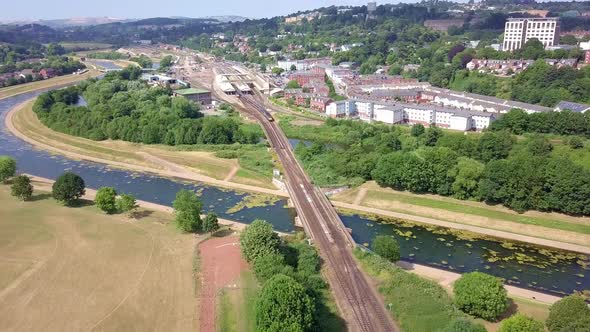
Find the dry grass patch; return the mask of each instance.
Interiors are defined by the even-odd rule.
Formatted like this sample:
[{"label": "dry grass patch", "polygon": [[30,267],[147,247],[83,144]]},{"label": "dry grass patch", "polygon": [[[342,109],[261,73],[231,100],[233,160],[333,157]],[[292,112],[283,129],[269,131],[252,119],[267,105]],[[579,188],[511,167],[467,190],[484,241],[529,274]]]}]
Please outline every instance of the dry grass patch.
[{"label": "dry grass patch", "polygon": [[171,215],[147,212],[141,220],[131,220],[123,216],[106,216],[93,207],[65,208],[38,191],[31,202],[19,202],[8,194],[8,186],[0,186],[0,249],[0,330],[36,331],[113,330],[145,330],[194,331],[197,327],[197,299],[193,291],[192,259],[195,240],[193,236],[180,234],[170,225]]}]

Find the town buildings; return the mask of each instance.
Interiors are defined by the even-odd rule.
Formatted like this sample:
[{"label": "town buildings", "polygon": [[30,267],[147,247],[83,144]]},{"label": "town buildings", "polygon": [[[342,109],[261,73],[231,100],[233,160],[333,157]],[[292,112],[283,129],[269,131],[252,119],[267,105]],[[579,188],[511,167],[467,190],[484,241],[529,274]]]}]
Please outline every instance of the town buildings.
[{"label": "town buildings", "polygon": [[503,51],[512,51],[517,50],[523,47],[527,41],[534,38],[539,40],[545,47],[553,46],[559,44],[560,28],[559,18],[509,18],[505,24],[503,47]]},{"label": "town buildings", "polygon": [[[483,59],[473,59],[466,65],[466,69],[473,71],[477,71],[481,73],[488,73],[500,75],[510,75],[519,73],[527,69],[530,65],[534,64],[534,60],[511,59],[507,60]],[[544,60],[547,64],[558,68],[567,67],[578,68],[578,60],[575,58],[567,58],[565,59],[546,59]]]}]

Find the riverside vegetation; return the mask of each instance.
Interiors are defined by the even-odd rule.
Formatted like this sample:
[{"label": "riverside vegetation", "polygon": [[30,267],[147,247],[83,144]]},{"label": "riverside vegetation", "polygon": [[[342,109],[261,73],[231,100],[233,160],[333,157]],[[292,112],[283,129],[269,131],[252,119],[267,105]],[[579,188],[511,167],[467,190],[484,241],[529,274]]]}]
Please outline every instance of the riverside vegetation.
[{"label": "riverside vegetation", "polygon": [[590,166],[583,156],[590,156],[590,151],[584,146],[585,140],[574,146],[539,135],[517,137],[504,130],[488,131],[480,135],[467,135],[445,131],[435,127],[426,129],[418,124],[408,131],[406,127],[362,123],[357,121],[328,119],[323,126],[294,126],[288,117],[280,124],[289,137],[317,141],[309,146],[301,143],[295,149],[296,154],[316,184],[323,186],[338,185],[358,185],[373,179],[380,185],[420,193],[432,193],[467,200],[474,200],[503,205],[520,212],[528,210],[554,211],[574,215],[590,215]]}]

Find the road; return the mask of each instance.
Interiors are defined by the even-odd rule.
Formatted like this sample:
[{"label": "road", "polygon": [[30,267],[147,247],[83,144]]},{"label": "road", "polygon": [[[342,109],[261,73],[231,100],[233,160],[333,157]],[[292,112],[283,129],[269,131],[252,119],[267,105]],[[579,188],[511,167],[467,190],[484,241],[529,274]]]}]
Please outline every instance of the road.
[{"label": "road", "polygon": [[239,98],[244,105],[247,112],[260,122],[272,146],[275,150],[284,168],[284,172],[287,178],[287,187],[291,198],[296,208],[297,213],[303,224],[306,232],[318,247],[328,269],[328,279],[337,302],[346,320],[350,331],[376,332],[385,331],[400,331],[391,318],[375,289],[369,283],[365,275],[359,269],[353,256],[352,249],[355,245],[352,238],[344,226],[335,209],[324,194],[314,186],[296,159],[289,143],[286,137],[276,122],[270,120],[263,114],[264,102],[250,95],[244,95]]}]

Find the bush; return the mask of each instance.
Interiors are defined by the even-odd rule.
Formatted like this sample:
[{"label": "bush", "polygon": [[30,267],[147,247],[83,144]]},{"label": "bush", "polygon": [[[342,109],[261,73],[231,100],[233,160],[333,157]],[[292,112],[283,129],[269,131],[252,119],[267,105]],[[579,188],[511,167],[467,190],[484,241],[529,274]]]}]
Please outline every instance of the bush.
[{"label": "bush", "polygon": [[285,261],[284,256],[278,253],[270,253],[258,257],[254,260],[253,269],[256,277],[259,282],[263,284],[270,279],[276,275],[281,274],[290,276],[293,274],[293,270],[291,266],[286,265]]},{"label": "bush", "polygon": [[278,249],[280,244],[280,240],[277,234],[273,230],[272,225],[263,220],[255,220],[251,225],[247,226],[240,236],[240,242],[242,253],[248,262],[252,262],[259,257],[267,254],[278,253]]},{"label": "bush", "polygon": [[543,332],[544,328],[543,323],[540,322],[521,314],[517,314],[503,321],[498,331],[499,332]]},{"label": "bush", "polygon": [[129,212],[135,209],[137,206],[136,200],[134,196],[126,194],[121,194],[119,198],[116,199],[116,209],[121,213]]},{"label": "bush", "polygon": [[379,235],[373,240],[372,247],[373,251],[380,256],[392,262],[396,262],[400,260],[400,247],[396,240],[393,237],[385,235]]},{"label": "bush", "polygon": [[486,328],[479,324],[477,324],[466,318],[460,318],[451,322],[451,324],[444,329],[443,332],[487,332]]},{"label": "bush", "polygon": [[175,211],[175,220],[177,228],[185,233],[196,232],[200,231],[202,227],[202,222],[200,216],[202,206],[201,202],[195,193],[187,190],[181,190],[176,195],[176,197],[173,203],[173,207]]},{"label": "bush", "polygon": [[97,192],[95,199],[95,203],[98,208],[104,212],[109,214],[113,213],[117,211],[116,204],[116,198],[117,194],[114,188],[110,187],[101,187]]},{"label": "bush", "polygon": [[79,176],[71,172],[67,172],[57,178],[55,182],[52,187],[52,194],[55,199],[68,205],[72,204],[73,202],[77,200],[85,194],[85,183],[83,179]]},{"label": "bush", "polygon": [[203,231],[207,232],[212,233],[218,230],[219,228],[219,224],[217,216],[215,213],[208,213],[206,217],[203,222]]},{"label": "bush", "polygon": [[4,182],[15,175],[16,171],[16,163],[15,159],[12,158],[7,156],[0,156],[0,182]]},{"label": "bush", "polygon": [[460,309],[468,314],[488,320],[494,320],[503,313],[505,312],[508,306],[507,299],[507,293],[501,281],[496,277],[479,272],[474,272],[465,274],[455,282],[454,287],[455,302]]},{"label": "bush", "polygon": [[257,331],[265,332],[276,331],[308,331],[312,326],[315,306],[311,298],[307,295],[303,286],[292,278],[284,275],[278,275],[273,277],[265,284],[260,293],[256,306],[256,319]]},{"label": "bush", "polygon": [[546,322],[549,331],[554,332],[560,332],[566,328],[570,324],[581,318],[590,316],[590,311],[582,296],[576,295],[570,295],[558,301],[551,306],[549,316]]},{"label": "bush", "polygon": [[31,181],[29,177],[24,175],[19,175],[13,179],[11,189],[11,195],[16,197],[23,201],[29,200],[32,195],[33,191],[33,186],[31,185]]},{"label": "bush", "polygon": [[582,317],[581,317],[570,323],[559,332],[590,332],[590,316],[586,315],[588,316]]}]

